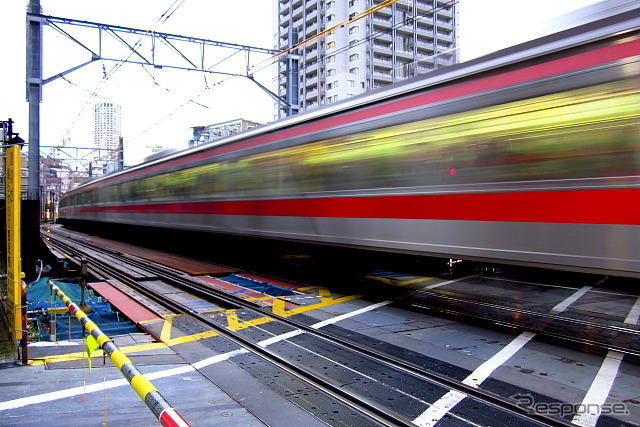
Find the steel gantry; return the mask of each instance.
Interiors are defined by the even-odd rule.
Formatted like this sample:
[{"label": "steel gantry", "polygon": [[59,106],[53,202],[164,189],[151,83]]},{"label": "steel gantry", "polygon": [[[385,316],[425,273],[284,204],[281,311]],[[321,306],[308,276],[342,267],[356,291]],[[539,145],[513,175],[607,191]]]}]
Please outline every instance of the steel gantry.
[{"label": "steel gantry", "polygon": [[[40,173],[39,168],[40,144],[40,104],[42,97],[42,86],[65,76],[85,66],[98,61],[115,62],[111,71],[104,70],[105,78],[114,73],[123,63],[136,64],[155,69],[165,68],[178,70],[193,71],[230,77],[245,77],[253,82],[282,106],[292,112],[291,105],[286,101],[294,98],[288,94],[284,99],[273,93],[254,79],[253,71],[256,66],[250,63],[262,64],[285,59],[280,51],[271,49],[154,31],[44,15],[39,0],[30,0],[27,12],[27,100],[29,104],[29,199],[37,200],[39,196]],[[88,60],[44,79],[42,73],[43,26],[50,27],[79,46],[90,55]],[[241,52],[245,52],[245,71],[240,73],[222,69],[225,62]],[[84,41],[87,36],[86,32],[81,36],[73,35],[68,26],[81,27],[98,32],[90,34],[91,42]],[[198,54],[186,53],[184,44],[199,45]],[[221,59],[212,53],[211,49],[226,49],[230,53]],[[117,43],[105,43],[106,38],[114,39]],[[121,46],[117,50],[114,46]]]}]

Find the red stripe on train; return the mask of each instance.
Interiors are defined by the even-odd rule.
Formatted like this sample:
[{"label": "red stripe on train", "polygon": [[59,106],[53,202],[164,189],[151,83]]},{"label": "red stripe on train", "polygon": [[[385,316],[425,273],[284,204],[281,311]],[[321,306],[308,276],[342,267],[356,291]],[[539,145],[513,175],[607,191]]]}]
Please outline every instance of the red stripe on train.
[{"label": "red stripe on train", "polygon": [[345,197],[266,200],[205,202],[157,203],[98,207],[84,207],[73,209],[73,213],[169,214],[275,216],[344,218],[372,218],[491,221],[558,223],[629,224],[640,225],[640,210],[638,204],[640,189],[603,190],[486,193],[355,197]]}]

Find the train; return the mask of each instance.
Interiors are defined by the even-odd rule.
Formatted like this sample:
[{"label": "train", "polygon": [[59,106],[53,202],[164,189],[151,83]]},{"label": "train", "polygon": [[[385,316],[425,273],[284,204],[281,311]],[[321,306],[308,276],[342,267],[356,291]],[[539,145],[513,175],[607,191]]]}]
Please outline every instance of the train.
[{"label": "train", "polygon": [[60,196],[59,222],[72,226],[79,224],[119,224],[197,231],[213,239],[216,233],[493,263],[512,264],[638,278],[640,269],[640,13],[638,9],[569,29],[313,110],[214,141],[84,183]]}]

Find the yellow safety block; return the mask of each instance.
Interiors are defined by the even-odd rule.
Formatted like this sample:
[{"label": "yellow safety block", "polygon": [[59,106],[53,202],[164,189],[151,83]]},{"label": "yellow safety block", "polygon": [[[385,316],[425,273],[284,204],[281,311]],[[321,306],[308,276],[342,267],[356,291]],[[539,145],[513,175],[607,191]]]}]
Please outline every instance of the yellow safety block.
[{"label": "yellow safety block", "polygon": [[101,334],[96,338],[101,348],[106,342],[111,341],[111,340],[107,335],[103,334]]},{"label": "yellow safety block", "polygon": [[144,401],[147,394],[152,391],[158,391],[153,384],[146,379],[142,374],[138,374],[132,378],[130,383],[133,388],[142,399]]},{"label": "yellow safety block", "polygon": [[130,359],[120,350],[118,350],[111,353],[110,357],[115,366],[119,369],[126,363],[131,363]]},{"label": "yellow safety block", "polygon": [[[94,322],[89,320],[85,325],[85,330],[92,331],[97,328],[97,326]],[[85,315],[81,316],[84,317],[84,316]],[[76,313],[78,313],[77,311]]]}]

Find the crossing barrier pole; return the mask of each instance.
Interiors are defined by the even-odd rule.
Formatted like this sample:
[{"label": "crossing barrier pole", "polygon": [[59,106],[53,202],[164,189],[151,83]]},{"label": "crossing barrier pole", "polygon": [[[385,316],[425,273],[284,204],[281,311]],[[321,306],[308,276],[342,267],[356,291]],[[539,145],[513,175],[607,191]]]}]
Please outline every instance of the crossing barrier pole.
[{"label": "crossing barrier pole", "polygon": [[48,283],[51,288],[61,300],[65,303],[69,310],[81,323],[85,330],[95,338],[101,348],[110,358],[114,364],[128,381],[132,387],[164,427],[189,427],[189,425],[176,410],[171,407],[171,406],[150,381],[147,380],[138,370],[130,360],[117,346],[108,336],[103,333],[93,321],[82,311],[78,305],[71,301],[60,289],[53,281],[49,280]]}]

